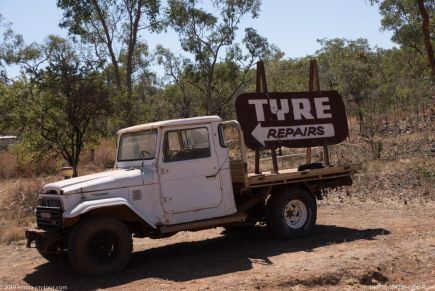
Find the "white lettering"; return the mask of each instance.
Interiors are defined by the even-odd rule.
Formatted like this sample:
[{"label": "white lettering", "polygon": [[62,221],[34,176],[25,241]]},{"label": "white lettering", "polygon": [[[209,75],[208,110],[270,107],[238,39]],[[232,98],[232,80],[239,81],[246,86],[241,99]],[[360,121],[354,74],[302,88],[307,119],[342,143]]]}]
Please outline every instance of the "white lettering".
[{"label": "white lettering", "polygon": [[301,120],[302,116],[306,119],[314,119],[313,115],[310,113],[311,109],[310,103],[308,99],[304,99],[300,98],[302,99],[291,99],[292,103],[294,118],[296,120]]},{"label": "white lettering", "polygon": [[280,99],[280,105],[281,109],[278,109],[277,104],[277,100],[275,99],[270,99],[270,108],[272,113],[276,115],[278,120],[285,120],[285,114],[289,113],[289,107],[288,100],[286,99]]},{"label": "white lettering", "polygon": [[253,104],[255,105],[255,109],[257,118],[257,121],[265,121],[263,106],[263,105],[268,103],[267,100],[268,99],[258,99],[254,100],[248,100],[249,104]]},{"label": "white lettering", "polygon": [[330,110],[331,108],[329,104],[323,104],[325,103],[329,103],[329,98],[327,97],[323,97],[319,98],[314,98],[315,107],[317,116],[317,118],[332,118],[332,114],[330,113],[325,113],[326,110]]}]

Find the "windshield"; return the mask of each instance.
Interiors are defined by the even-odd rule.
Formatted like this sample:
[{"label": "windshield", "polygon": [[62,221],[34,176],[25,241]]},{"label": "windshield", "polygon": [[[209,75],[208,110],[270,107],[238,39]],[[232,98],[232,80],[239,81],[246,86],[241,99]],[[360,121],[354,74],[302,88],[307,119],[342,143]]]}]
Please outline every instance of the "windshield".
[{"label": "windshield", "polygon": [[145,159],[147,160],[155,158],[156,145],[157,137],[157,129],[153,129],[151,130],[122,134],[120,138],[118,154],[118,161],[132,161]]}]

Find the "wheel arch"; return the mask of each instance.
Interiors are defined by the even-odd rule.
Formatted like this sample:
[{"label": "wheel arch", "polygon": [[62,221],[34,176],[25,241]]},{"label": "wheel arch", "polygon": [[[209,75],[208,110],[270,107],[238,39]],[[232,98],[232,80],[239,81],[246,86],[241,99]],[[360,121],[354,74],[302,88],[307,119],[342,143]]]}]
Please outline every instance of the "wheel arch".
[{"label": "wheel arch", "polygon": [[312,189],[309,187],[304,183],[292,183],[290,184],[284,184],[273,186],[270,193],[270,196],[276,194],[281,193],[279,192],[290,190],[290,191],[294,189],[302,189],[306,191],[311,195],[314,200],[319,199],[317,193],[313,193]]},{"label": "wheel arch", "polygon": [[104,199],[80,202],[70,209],[64,212],[63,217],[64,227],[73,226],[81,220],[91,216],[105,216],[114,217],[126,223],[140,223],[144,227],[155,229],[156,227],[154,223],[152,223],[151,219],[140,214],[134,209],[126,199],[122,198],[107,198],[109,199]]}]

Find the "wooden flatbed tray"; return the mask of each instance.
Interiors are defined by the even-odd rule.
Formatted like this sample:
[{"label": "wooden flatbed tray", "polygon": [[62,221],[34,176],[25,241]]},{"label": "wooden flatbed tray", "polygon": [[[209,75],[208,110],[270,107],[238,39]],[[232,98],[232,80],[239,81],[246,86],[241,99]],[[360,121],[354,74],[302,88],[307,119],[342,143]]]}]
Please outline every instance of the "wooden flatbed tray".
[{"label": "wooden flatbed tray", "polygon": [[271,185],[291,183],[317,180],[324,180],[348,176],[352,174],[361,169],[361,164],[347,164],[349,165],[334,166],[317,169],[311,169],[300,171],[296,169],[282,169],[277,173],[267,172],[263,172],[262,174],[248,173],[248,184],[250,188],[261,187],[267,185]]}]

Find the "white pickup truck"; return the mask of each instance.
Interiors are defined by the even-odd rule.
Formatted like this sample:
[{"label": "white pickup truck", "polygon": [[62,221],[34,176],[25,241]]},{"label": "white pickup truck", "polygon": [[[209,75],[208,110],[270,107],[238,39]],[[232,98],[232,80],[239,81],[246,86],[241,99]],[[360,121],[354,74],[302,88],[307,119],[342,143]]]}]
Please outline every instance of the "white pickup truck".
[{"label": "white pickup truck", "polygon": [[[119,131],[116,162],[113,170],[64,180],[46,185],[39,193],[39,203],[36,209],[37,229],[26,229],[27,247],[35,245],[40,254],[48,260],[54,260],[66,252],[71,263],[78,272],[89,275],[98,275],[123,269],[127,266],[132,250],[132,237],[163,238],[181,231],[198,230],[221,226],[228,227],[254,226],[257,222],[265,223],[273,235],[283,238],[289,238],[309,235],[315,225],[317,212],[316,199],[321,199],[324,189],[352,184],[352,173],[360,169],[358,165],[348,165],[293,169],[283,169],[278,172],[265,172],[261,174],[247,173],[247,150],[243,141],[243,135],[237,121],[222,121],[217,115],[157,122],[134,126]],[[226,126],[232,126],[240,138],[239,159],[231,159],[223,131]]]}]

